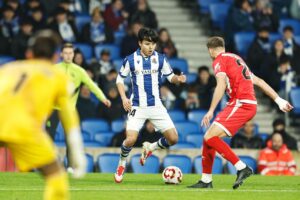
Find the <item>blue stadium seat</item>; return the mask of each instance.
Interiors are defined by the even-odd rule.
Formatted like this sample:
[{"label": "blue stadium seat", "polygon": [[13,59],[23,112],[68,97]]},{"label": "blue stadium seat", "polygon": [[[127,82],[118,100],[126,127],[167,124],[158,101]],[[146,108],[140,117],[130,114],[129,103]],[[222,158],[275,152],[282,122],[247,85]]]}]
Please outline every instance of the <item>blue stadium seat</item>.
[{"label": "blue stadium seat", "polygon": [[193,149],[197,147],[192,143],[188,142],[178,142],[178,143],[170,147],[171,150],[180,149]]},{"label": "blue stadium seat", "polygon": [[172,110],[168,111],[168,112],[173,122],[185,121],[186,120],[185,113],[183,111],[179,110]]},{"label": "blue stadium seat", "polygon": [[196,81],[197,77],[197,74],[195,73],[188,73],[187,75],[186,73],[187,80],[187,84],[190,84]]},{"label": "blue stadium seat", "polygon": [[81,125],[81,129],[84,131],[88,132],[93,135],[98,132],[106,132],[110,131],[110,127],[107,121],[100,119],[88,119],[83,121],[82,121]]},{"label": "blue stadium seat", "polygon": [[77,15],[75,18],[75,24],[77,28],[77,29],[80,33],[82,29],[85,24],[91,21],[91,16],[89,15]]},{"label": "blue stadium seat", "polygon": [[115,59],[114,61],[113,59],[113,63],[114,65],[116,70],[119,72],[123,64],[123,59]]},{"label": "blue stadium seat", "polygon": [[119,46],[120,46],[123,39],[126,34],[124,31],[117,31],[115,32],[114,33],[114,44],[118,45]]},{"label": "blue stadium seat", "polygon": [[62,122],[59,122],[57,127],[56,130],[56,134],[55,139],[59,141],[64,141],[65,140],[65,136],[64,129],[61,123]]},{"label": "blue stadium seat", "polygon": [[84,147],[93,147],[95,148],[98,147],[96,148],[101,147],[105,147],[105,145],[99,142],[93,141],[84,141]]},{"label": "blue stadium seat", "polygon": [[230,4],[226,3],[214,3],[209,5],[210,16],[212,21],[212,26],[221,30],[224,31],[225,25],[225,21],[227,17],[230,6]]},{"label": "blue stadium seat", "polygon": [[188,156],[184,155],[176,155],[168,154],[163,160],[163,168],[165,168],[169,166],[175,166],[181,169],[181,170],[183,174],[187,173],[191,173],[192,169],[192,162],[190,158]]},{"label": "blue stadium seat", "polygon": [[203,143],[203,135],[201,134],[189,134],[191,135],[187,135],[185,141],[186,141],[195,145],[196,148],[201,148]]},{"label": "blue stadium seat", "polygon": [[[249,156],[239,156],[240,159],[249,166],[253,169],[254,173],[256,172],[257,168],[257,162],[253,157]],[[228,172],[231,174],[236,174],[236,170],[234,166],[229,162],[227,162]]]},{"label": "blue stadium seat", "polygon": [[115,173],[116,169],[118,165],[120,155],[115,153],[106,153],[99,155],[97,161],[97,165],[100,171],[100,172],[105,173]]},{"label": "blue stadium seat", "polygon": [[299,46],[300,44],[300,35],[295,35],[297,36],[294,36],[295,41]]},{"label": "blue stadium seat", "polygon": [[140,161],[140,154],[135,154],[137,155],[133,155],[131,158],[130,164],[133,171],[133,173],[149,174],[150,173],[158,173],[159,171],[160,164],[159,159],[157,156],[153,155],[147,158],[147,160],[144,166],[141,166]]},{"label": "blue stadium seat", "polygon": [[[93,156],[87,153],[85,154],[87,162],[86,171],[88,173],[94,172],[94,161]],[[68,165],[68,161],[66,155],[64,158],[64,166],[67,167]]]},{"label": "blue stadium seat", "polygon": [[66,145],[65,141],[55,141],[55,146],[58,147],[66,147]]},{"label": "blue stadium seat", "polygon": [[114,133],[112,132],[103,132],[99,133],[95,133],[94,136],[94,141],[102,143],[105,146],[109,146],[111,143],[112,138],[114,135]]},{"label": "blue stadium seat", "polygon": [[266,142],[266,139],[271,135],[267,133],[259,133],[260,138],[264,141],[262,142]]},{"label": "blue stadium seat", "polygon": [[83,141],[88,142],[92,141],[92,137],[90,133],[85,131],[81,131]]},{"label": "blue stadium seat", "polygon": [[186,137],[186,135],[187,135],[191,133],[195,133],[200,132],[199,127],[196,123],[188,121],[184,121],[186,122],[175,122],[175,126],[177,130],[179,137],[179,141],[184,141]]},{"label": "blue stadium seat", "polygon": [[119,119],[120,120],[116,120],[112,121],[111,126],[112,132],[114,133],[118,133],[125,129],[125,120]]},{"label": "blue stadium seat", "polygon": [[188,116],[188,120],[191,121],[196,122],[194,123],[200,124],[202,120],[202,119],[207,112],[207,110],[192,110],[194,111],[190,111],[187,116]]},{"label": "blue stadium seat", "polygon": [[[213,175],[214,174],[222,174],[223,168],[222,159],[220,157],[216,156],[214,162],[212,170]],[[194,160],[194,164],[193,165],[196,173],[198,174],[202,174],[202,158],[201,156],[197,156]]]},{"label": "blue stadium seat", "polygon": [[12,61],[15,61],[15,58],[14,57],[8,56],[0,55],[0,66]]},{"label": "blue stadium seat", "polygon": [[280,19],[279,26],[279,31],[282,35],[284,27],[289,26],[293,27],[294,33],[294,35],[300,35],[300,22],[298,20],[292,19]]},{"label": "blue stadium seat", "polygon": [[185,74],[189,73],[188,72],[188,64],[186,60],[187,59],[179,58],[172,58],[174,59],[169,59],[169,63],[172,69],[176,69],[175,68],[179,70]]},{"label": "blue stadium seat", "polygon": [[218,3],[222,0],[197,0],[198,4],[200,7],[200,13],[203,14],[209,14],[209,7],[210,5],[216,3]]},{"label": "blue stadium seat", "polygon": [[88,44],[82,43],[76,43],[74,44],[75,48],[81,49],[80,50],[84,56],[84,57],[86,60],[90,60],[93,56],[93,51],[92,47]]},{"label": "blue stadium seat", "polygon": [[241,56],[245,57],[247,54],[249,48],[255,37],[255,32],[237,32],[239,33],[235,33],[234,37],[234,41],[236,49],[239,53]]},{"label": "blue stadium seat", "polygon": [[226,137],[222,138],[224,142],[228,144],[230,147],[231,142],[231,138],[229,137]]},{"label": "blue stadium seat", "polygon": [[270,33],[269,36],[269,40],[271,43],[272,44],[277,40],[283,39],[282,38],[281,34],[277,33]]},{"label": "blue stadium seat", "polygon": [[291,111],[297,115],[299,115],[300,113],[300,87],[295,87],[297,88],[293,88],[290,92],[290,95],[291,103],[294,107],[295,108]]},{"label": "blue stadium seat", "polygon": [[100,57],[101,51],[105,49],[110,51],[110,57],[112,60],[119,59],[120,59],[120,47],[114,44],[100,44],[95,46],[95,55],[98,60]]}]

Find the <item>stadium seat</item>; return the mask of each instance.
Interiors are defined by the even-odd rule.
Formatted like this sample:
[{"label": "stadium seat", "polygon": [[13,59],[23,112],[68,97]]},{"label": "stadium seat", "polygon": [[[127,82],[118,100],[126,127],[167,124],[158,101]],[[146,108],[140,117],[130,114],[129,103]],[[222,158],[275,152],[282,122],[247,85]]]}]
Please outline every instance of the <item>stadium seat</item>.
[{"label": "stadium seat", "polygon": [[100,57],[101,51],[105,49],[110,51],[110,57],[112,60],[119,59],[120,59],[120,47],[114,44],[100,44],[95,46],[95,55],[98,60]]},{"label": "stadium seat", "polygon": [[193,149],[197,147],[192,143],[188,142],[178,142],[178,143],[170,147],[170,150],[181,149]]},{"label": "stadium seat", "polygon": [[192,110],[194,111],[190,111],[187,116],[188,120],[196,123],[199,124],[201,123],[202,119],[207,112],[207,110]]},{"label": "stadium seat", "polygon": [[234,34],[234,41],[236,49],[242,57],[245,57],[247,54],[249,48],[255,37],[255,32],[239,32]]},{"label": "stadium seat", "polygon": [[16,60],[15,59],[14,57],[8,56],[0,55],[0,66],[12,61]]},{"label": "stadium seat", "polygon": [[65,140],[65,136],[64,129],[61,123],[62,122],[59,122],[57,127],[56,130],[55,140],[60,141],[64,141]]},{"label": "stadium seat", "polygon": [[158,173],[159,171],[160,164],[159,159],[157,156],[153,155],[147,158],[147,160],[144,166],[141,166],[140,161],[140,154],[135,154],[137,155],[133,155],[131,158],[130,164],[133,171],[133,173],[149,174],[150,173]]},{"label": "stadium seat", "polygon": [[299,46],[300,44],[300,35],[295,35],[297,36],[294,36],[295,41]]},{"label": "stadium seat", "polygon": [[190,143],[194,144],[196,148],[201,148],[203,143],[203,135],[201,134],[189,134],[191,135],[187,135],[185,141]]},{"label": "stadium seat", "polygon": [[163,168],[165,168],[169,166],[175,166],[181,169],[181,170],[183,174],[187,173],[191,173],[192,169],[192,162],[190,158],[188,156],[184,155],[176,155],[168,154],[163,160]]},{"label": "stadium seat", "polygon": [[186,120],[185,113],[183,111],[179,110],[172,110],[167,112],[169,113],[169,114],[173,122],[185,121]]},{"label": "stadium seat", "polygon": [[75,48],[81,49],[80,50],[84,56],[84,57],[86,60],[90,60],[93,56],[93,51],[92,47],[88,44],[82,43],[76,43],[74,44]]},{"label": "stadium seat", "polygon": [[110,131],[110,127],[107,121],[100,119],[89,119],[82,121],[81,125],[81,129],[84,131],[88,132],[93,136],[95,133],[100,132],[106,132]]},{"label": "stadium seat", "polygon": [[284,27],[289,26],[293,27],[294,33],[294,35],[300,35],[300,22],[298,20],[292,19],[280,19],[279,26],[279,31],[282,35]]},{"label": "stadium seat", "polygon": [[[241,160],[253,169],[254,173],[256,172],[257,168],[257,162],[253,157],[249,156],[239,156],[240,160]],[[231,174],[236,174],[236,170],[234,166],[229,162],[227,162],[228,173],[229,172]]]},{"label": "stadium seat", "polygon": [[231,138],[229,137],[225,137],[223,138],[222,138],[224,142],[230,146],[231,142]]},{"label": "stadium seat", "polygon": [[113,65],[114,65],[116,70],[119,72],[123,64],[123,59],[117,59],[113,60]]},{"label": "stadium seat", "polygon": [[118,165],[120,155],[115,153],[105,153],[100,155],[99,155],[97,160],[97,164],[99,169],[101,173],[113,173],[115,172]]},{"label": "stadium seat", "polygon": [[175,122],[175,126],[177,130],[179,137],[179,141],[184,141],[186,137],[186,135],[187,135],[191,133],[195,133],[200,132],[199,127],[196,123],[188,121],[184,121],[186,122]]},{"label": "stadium seat", "polygon": [[95,142],[99,142],[105,146],[109,146],[111,143],[112,138],[114,135],[114,133],[112,132],[102,132],[100,133],[95,133],[94,136],[94,140]]},{"label": "stadium seat", "polygon": [[82,135],[82,137],[83,141],[88,142],[92,141],[92,137],[90,133],[85,131],[81,131]]},{"label": "stadium seat", "polygon": [[216,3],[218,3],[222,0],[197,0],[198,4],[200,7],[200,14],[209,14],[209,7],[210,5]]},{"label": "stadium seat", "polygon": [[264,142],[266,142],[266,139],[271,135],[267,133],[260,133],[258,134],[263,141]]},{"label": "stadium seat", "polygon": [[[223,168],[222,159],[220,157],[216,156],[214,162],[212,170],[213,175],[214,174],[222,174]],[[194,160],[194,161],[193,165],[196,173],[198,174],[202,174],[202,158],[201,156],[197,156]]]},{"label": "stadium seat", "polygon": [[190,84],[196,81],[197,78],[197,74],[195,73],[190,73],[186,74],[187,79],[186,83],[189,84]]},{"label": "stadium seat", "polygon": [[292,111],[294,114],[299,115],[300,115],[300,99],[299,101],[300,97],[300,87],[296,87],[298,88],[293,88],[290,93],[291,104],[295,107],[294,108]]},{"label": "stadium seat", "polygon": [[75,18],[75,24],[76,26],[78,31],[81,32],[81,31],[83,27],[86,23],[91,22],[91,16],[89,15],[77,15]]},{"label": "stadium seat", "polygon": [[112,132],[114,133],[118,133],[125,129],[125,120],[119,119],[120,120],[116,120],[112,121],[111,126]]},{"label": "stadium seat", "polygon": [[114,33],[114,44],[118,45],[119,46],[120,46],[123,39],[126,34],[124,31],[117,31],[115,32]]},{"label": "stadium seat", "polygon": [[92,147],[96,148],[101,147],[105,147],[105,145],[99,142],[93,141],[84,141],[84,147]]},{"label": "stadium seat", "polygon": [[189,73],[188,72],[188,64],[186,60],[182,58],[172,58],[174,59],[169,59],[169,62],[172,69],[176,69],[175,68],[179,70],[185,74]]},{"label": "stadium seat", "polygon": [[[92,155],[86,153],[85,155],[86,157],[87,162],[86,171],[88,173],[94,172],[94,160]],[[68,165],[68,161],[66,155],[64,158],[64,165],[66,169]]]},{"label": "stadium seat", "polygon": [[214,3],[209,5],[210,16],[211,18],[213,28],[217,28],[223,31],[224,31],[225,25],[225,21],[227,17],[228,12],[230,7],[230,4],[226,3]]},{"label": "stadium seat", "polygon": [[282,38],[281,34],[277,33],[270,33],[269,36],[269,40],[271,43],[272,44],[277,40],[283,39]]}]

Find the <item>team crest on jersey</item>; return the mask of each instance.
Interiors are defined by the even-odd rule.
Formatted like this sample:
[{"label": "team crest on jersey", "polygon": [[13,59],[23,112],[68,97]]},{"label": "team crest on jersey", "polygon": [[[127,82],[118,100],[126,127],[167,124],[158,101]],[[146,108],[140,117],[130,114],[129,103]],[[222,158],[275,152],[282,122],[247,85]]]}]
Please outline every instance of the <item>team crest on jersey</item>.
[{"label": "team crest on jersey", "polygon": [[152,58],[152,61],[151,62],[155,64],[157,64],[157,62],[156,58]]}]

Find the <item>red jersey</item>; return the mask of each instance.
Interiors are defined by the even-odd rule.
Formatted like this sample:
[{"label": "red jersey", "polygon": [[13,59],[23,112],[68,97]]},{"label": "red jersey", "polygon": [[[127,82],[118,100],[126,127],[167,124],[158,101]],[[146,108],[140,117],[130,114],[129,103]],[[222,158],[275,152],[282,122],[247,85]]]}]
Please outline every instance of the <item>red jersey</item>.
[{"label": "red jersey", "polygon": [[227,86],[226,91],[230,98],[229,103],[230,103],[238,99],[245,103],[256,103],[256,99],[254,89],[252,78],[252,74],[243,59],[239,56],[235,54],[231,53],[220,53],[216,58],[213,63],[213,67],[215,75],[219,73],[224,73],[226,76],[226,82]]}]

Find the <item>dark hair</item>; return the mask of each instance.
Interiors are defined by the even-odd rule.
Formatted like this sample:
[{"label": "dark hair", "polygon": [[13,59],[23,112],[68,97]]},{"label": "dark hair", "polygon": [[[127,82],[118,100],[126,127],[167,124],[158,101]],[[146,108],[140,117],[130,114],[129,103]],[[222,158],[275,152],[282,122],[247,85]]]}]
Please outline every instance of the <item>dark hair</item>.
[{"label": "dark hair", "polygon": [[203,72],[204,71],[208,72],[209,74],[209,68],[207,66],[203,65],[204,66],[200,66],[198,69],[198,74]]},{"label": "dark hair", "polygon": [[292,26],[288,25],[283,28],[283,32],[289,31],[294,32],[294,30]]},{"label": "dark hair", "polygon": [[55,32],[51,30],[43,30],[38,32],[28,40],[28,49],[30,49],[32,51],[35,58],[44,58],[51,59],[55,53],[60,44],[61,40],[58,34]]},{"label": "dark hair", "polygon": [[157,34],[153,29],[147,28],[141,28],[138,33],[138,39],[141,43],[144,40],[151,42],[157,43],[158,39],[158,35]]},{"label": "dark hair", "polygon": [[223,38],[222,37],[214,36],[215,37],[210,37],[208,40],[207,44],[207,48],[216,48],[220,47],[224,48],[225,46],[225,42]]},{"label": "dark hair", "polygon": [[290,61],[290,57],[284,54],[280,57],[279,61],[279,65],[289,63]]},{"label": "dark hair", "polygon": [[62,51],[66,48],[72,48],[74,51],[74,47],[72,43],[64,43],[62,47],[61,46],[61,51]]},{"label": "dark hair", "polygon": [[284,125],[285,127],[285,121],[283,119],[279,118],[278,118],[274,120],[272,124],[273,128],[274,128],[279,125]]}]

